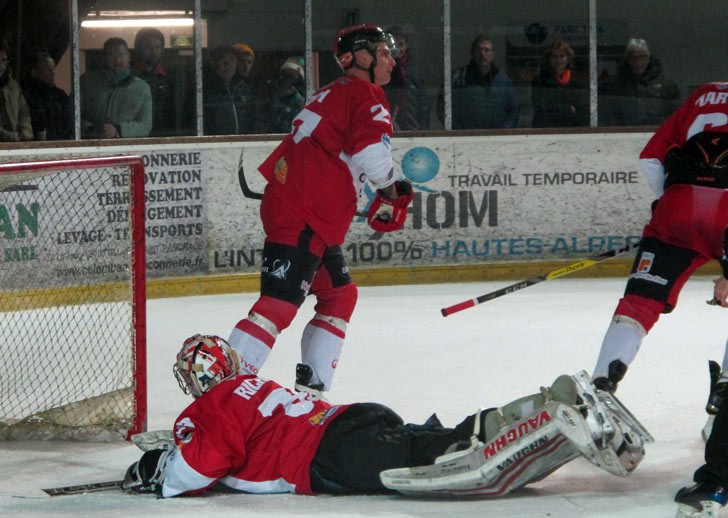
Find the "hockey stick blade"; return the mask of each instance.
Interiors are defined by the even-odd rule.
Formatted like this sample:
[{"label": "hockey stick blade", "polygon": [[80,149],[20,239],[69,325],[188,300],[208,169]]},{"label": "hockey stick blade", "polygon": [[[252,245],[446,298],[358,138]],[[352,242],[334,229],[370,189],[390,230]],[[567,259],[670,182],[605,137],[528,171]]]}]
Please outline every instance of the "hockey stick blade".
[{"label": "hockey stick blade", "polygon": [[560,277],[620,255],[626,254],[638,248],[639,243],[635,243],[619,249],[614,249],[595,256],[590,257],[576,263],[556,269],[550,272],[530,278],[466,301],[447,307],[441,309],[441,313],[445,317],[458,312],[507,294],[527,288],[535,284]]},{"label": "hockey stick blade", "polygon": [[261,200],[264,194],[255,192],[250,189],[247,183],[245,176],[243,164],[243,152],[242,150],[239,162],[238,176],[239,182],[243,195],[248,198],[256,199]]},{"label": "hockey stick blade", "polygon": [[123,481],[119,480],[117,481],[113,481],[93,483],[62,487],[51,488],[43,489],[44,492],[50,496],[62,496],[109,491],[120,490]]}]

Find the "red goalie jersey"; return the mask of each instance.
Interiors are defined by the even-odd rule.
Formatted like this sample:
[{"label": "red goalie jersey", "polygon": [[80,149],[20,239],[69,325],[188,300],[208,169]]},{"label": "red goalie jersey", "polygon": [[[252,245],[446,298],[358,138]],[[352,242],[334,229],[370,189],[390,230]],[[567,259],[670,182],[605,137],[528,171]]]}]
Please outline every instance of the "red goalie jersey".
[{"label": "red goalie jersey", "polygon": [[263,220],[275,218],[281,204],[311,226],[330,247],[342,244],[356,210],[357,201],[367,179],[377,188],[387,187],[397,180],[393,174],[390,141],[392,126],[388,105],[383,90],[377,85],[352,76],[345,76],[331,83],[314,94],[307,100],[306,106],[292,122],[293,130],[258,169],[268,181],[261,209]]},{"label": "red goalie jersey", "polygon": [[[306,393],[296,393],[272,381],[250,375],[239,375],[223,382],[193,402],[176,420],[174,432],[178,449],[173,452],[166,466],[163,493],[165,497],[202,491],[219,480],[231,488],[254,493],[290,492],[311,494],[309,467],[328,424],[349,405],[333,406],[324,401],[309,401]],[[228,416],[223,427],[218,424],[220,415]]]}]

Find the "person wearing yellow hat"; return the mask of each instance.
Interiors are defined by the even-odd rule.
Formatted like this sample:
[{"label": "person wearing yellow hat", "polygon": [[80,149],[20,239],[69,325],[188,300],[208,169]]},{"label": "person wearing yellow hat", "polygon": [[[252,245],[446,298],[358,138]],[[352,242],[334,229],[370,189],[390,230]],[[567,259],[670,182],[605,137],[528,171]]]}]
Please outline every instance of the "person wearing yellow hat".
[{"label": "person wearing yellow hat", "polygon": [[249,79],[255,59],[255,54],[253,50],[248,44],[238,43],[234,45],[234,47],[238,55],[237,57],[238,61],[237,72],[244,80],[249,81]]}]

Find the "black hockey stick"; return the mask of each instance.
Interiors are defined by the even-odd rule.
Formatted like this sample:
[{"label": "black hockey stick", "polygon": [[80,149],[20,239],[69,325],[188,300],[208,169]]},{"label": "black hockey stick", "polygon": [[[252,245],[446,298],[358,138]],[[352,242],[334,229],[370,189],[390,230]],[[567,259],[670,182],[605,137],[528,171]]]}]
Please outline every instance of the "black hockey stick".
[{"label": "black hockey stick", "polygon": [[123,481],[119,480],[120,481],[115,481],[92,483],[77,485],[44,489],[42,490],[50,496],[61,496],[81,494],[85,493],[102,492],[107,491],[120,490]]},{"label": "black hockey stick", "polygon": [[614,257],[628,253],[639,247],[639,242],[619,249],[611,250],[564,267],[559,268],[550,272],[536,276],[530,278],[497,290],[463,302],[441,309],[442,316],[446,317],[452,314],[510,293],[524,289],[538,283],[556,278],[593,265]]},{"label": "black hockey stick", "polygon": [[[248,185],[246,180],[245,175],[243,164],[244,154],[244,149],[243,149],[240,156],[239,163],[238,176],[239,182],[243,195],[248,198],[260,200],[263,198],[263,194],[251,190]],[[360,217],[367,217],[367,212],[362,210],[357,210],[356,215]]]},{"label": "black hockey stick", "polygon": [[261,193],[255,192],[250,189],[246,181],[245,176],[243,165],[244,153],[244,149],[243,149],[240,156],[239,163],[238,176],[239,182],[243,195],[248,198],[256,199],[261,200],[264,195]]}]

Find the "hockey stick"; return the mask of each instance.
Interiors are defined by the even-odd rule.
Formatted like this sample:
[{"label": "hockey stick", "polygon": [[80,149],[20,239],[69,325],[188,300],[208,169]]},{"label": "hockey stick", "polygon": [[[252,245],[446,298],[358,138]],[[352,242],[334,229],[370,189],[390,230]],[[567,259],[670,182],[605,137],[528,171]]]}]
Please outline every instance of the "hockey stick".
[{"label": "hockey stick", "polygon": [[635,243],[619,249],[614,249],[567,266],[559,268],[550,272],[527,279],[500,289],[460,303],[441,309],[442,316],[446,317],[452,314],[510,293],[521,290],[544,281],[554,279],[573,272],[593,265],[614,257],[628,253],[639,247],[639,243]]},{"label": "hockey stick", "polygon": [[239,182],[243,195],[248,198],[256,199],[261,200],[264,195],[261,193],[255,192],[250,189],[246,181],[245,176],[243,165],[244,153],[244,147],[241,151],[239,162],[238,176]]},{"label": "hockey stick", "polygon": [[92,483],[71,486],[51,488],[44,489],[42,490],[50,496],[60,496],[73,495],[87,493],[120,490],[123,481],[119,480],[120,481],[115,481]]}]

